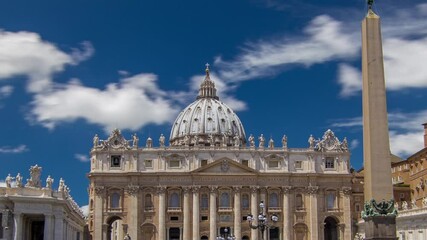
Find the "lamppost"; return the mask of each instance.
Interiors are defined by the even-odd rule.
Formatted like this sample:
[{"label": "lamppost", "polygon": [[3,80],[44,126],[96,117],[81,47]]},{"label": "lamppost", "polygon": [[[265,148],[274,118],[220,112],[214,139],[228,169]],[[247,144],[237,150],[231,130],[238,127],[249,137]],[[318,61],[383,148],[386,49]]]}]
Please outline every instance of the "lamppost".
[{"label": "lamppost", "polygon": [[224,228],[224,234],[225,235],[216,237],[216,240],[235,240],[237,239],[233,236],[228,236],[228,228]]},{"label": "lamppost", "polygon": [[[254,216],[250,214],[250,215],[247,216],[247,220],[249,224],[249,226],[253,229],[259,229],[261,232],[262,240],[264,239],[264,231],[267,229],[276,227],[270,224],[269,225],[268,218],[264,212],[265,205],[264,204],[262,200],[259,205],[260,211],[259,215],[258,216],[258,220],[257,224],[253,224],[254,220],[255,220]],[[278,220],[278,216],[275,214],[274,213],[271,217],[271,219],[274,225]]]}]

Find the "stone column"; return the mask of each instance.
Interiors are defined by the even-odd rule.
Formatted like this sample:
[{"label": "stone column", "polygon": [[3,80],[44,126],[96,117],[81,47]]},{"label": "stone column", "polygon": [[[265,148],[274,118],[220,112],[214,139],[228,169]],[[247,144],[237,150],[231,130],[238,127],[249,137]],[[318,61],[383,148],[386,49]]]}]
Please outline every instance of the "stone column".
[{"label": "stone column", "polygon": [[128,185],[126,191],[127,189],[129,203],[128,208],[129,206],[127,221],[127,228],[125,232],[124,230],[124,234],[129,233],[132,239],[138,239],[140,238],[139,233],[139,227],[138,214],[140,211],[140,207],[139,209],[140,204],[138,204],[139,194],[139,190],[140,190],[139,186],[133,185]]},{"label": "stone column", "polygon": [[23,224],[23,214],[19,212],[15,212],[14,215],[15,228],[14,231],[14,240],[22,240]]},{"label": "stone column", "polygon": [[282,186],[283,196],[283,203],[282,208],[283,208],[282,212],[283,216],[282,218],[283,226],[282,233],[283,231],[283,240],[291,240],[292,234],[291,236],[292,230],[292,220],[291,216],[292,212],[291,213],[290,196],[290,192],[292,188],[291,186],[284,186],[283,188]]},{"label": "stone column", "polygon": [[217,235],[217,208],[216,204],[217,196],[217,186],[210,186],[210,197],[209,204],[210,228],[209,239],[216,239]]},{"label": "stone column", "polygon": [[234,236],[237,238],[235,239],[240,239],[242,238],[241,233],[241,224],[242,220],[241,209],[241,200],[240,196],[241,187],[239,186],[235,186],[233,187],[234,193],[234,230],[233,228]]},{"label": "stone column", "polygon": [[[259,187],[255,186],[252,186],[251,189],[251,213],[255,219],[254,222],[257,222],[258,210],[258,191]],[[251,239],[254,240],[258,240],[258,229],[251,229]]]},{"label": "stone column", "polygon": [[191,239],[191,226],[190,222],[191,218],[190,213],[190,190],[192,190],[188,187],[184,187],[183,190],[184,195],[183,198],[183,239]]},{"label": "stone column", "polygon": [[309,210],[310,214],[309,225],[310,239],[313,240],[318,240],[318,232],[319,228],[318,217],[318,207],[317,200],[318,186],[311,186],[307,187],[307,192],[309,195],[309,205],[310,209]]},{"label": "stone column", "polygon": [[342,239],[350,239],[351,237],[351,227],[352,223],[351,214],[351,195],[352,191],[351,187],[343,187],[342,191],[343,201],[343,207],[342,205],[344,224],[343,229],[344,233],[341,238]]},{"label": "stone column", "polygon": [[193,224],[192,239],[194,240],[198,240],[200,239],[199,235],[200,230],[199,229],[199,222],[200,224],[199,217],[199,208],[200,210],[199,201],[199,192],[200,188],[199,186],[195,186],[192,188],[193,194]]},{"label": "stone column", "polygon": [[58,213],[56,214],[55,215],[55,238],[53,239],[63,239],[64,237],[64,216],[62,216],[62,213]]},{"label": "stone column", "polygon": [[159,187],[157,188],[159,207],[158,206],[159,211],[158,220],[159,221],[158,225],[159,227],[158,231],[159,237],[158,239],[166,239],[166,221],[165,217],[166,211],[166,187]]},{"label": "stone column", "polygon": [[[266,215],[267,215],[267,211],[268,205],[266,199],[267,201],[267,189],[266,187],[262,187],[260,190],[260,200],[259,202],[263,201],[265,208],[264,206],[263,214]],[[267,236],[267,235],[269,231],[270,230],[266,229],[263,234],[262,239],[268,239]],[[270,220],[269,218],[268,220]]]},{"label": "stone column", "polygon": [[[109,225],[107,224],[103,224],[102,227],[102,240],[107,240],[108,238],[107,234],[108,232]],[[67,227],[67,234],[68,236],[70,231],[68,225]],[[67,240],[69,239],[68,237]]]},{"label": "stone column", "polygon": [[44,214],[45,218],[44,229],[44,239],[47,240],[54,240],[54,225],[53,216],[50,214]]},{"label": "stone column", "polygon": [[[105,235],[103,232],[104,231],[103,222],[103,213],[104,213],[106,209],[104,209],[104,200],[102,199],[106,198],[106,192],[104,187],[102,186],[95,186],[93,190],[95,194],[94,195],[94,210],[93,214],[94,214],[93,222],[94,234],[95,238],[98,238]],[[64,231],[65,233],[65,228]]]}]

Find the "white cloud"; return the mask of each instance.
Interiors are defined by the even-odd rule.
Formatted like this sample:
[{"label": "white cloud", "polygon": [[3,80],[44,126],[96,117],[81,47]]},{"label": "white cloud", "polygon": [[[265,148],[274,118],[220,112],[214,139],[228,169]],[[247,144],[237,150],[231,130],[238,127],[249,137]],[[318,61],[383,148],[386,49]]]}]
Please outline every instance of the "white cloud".
[{"label": "white cloud", "polygon": [[7,79],[16,76],[27,76],[29,80],[27,87],[28,91],[33,93],[43,91],[49,88],[52,82],[51,78],[54,73],[63,71],[65,66],[75,64],[90,57],[93,53],[93,48],[89,42],[83,42],[83,50],[73,49],[71,55],[60,50],[53,44],[43,40],[37,33],[21,31],[22,32],[8,32],[0,29],[0,79]]},{"label": "white cloud", "polygon": [[423,3],[425,4],[421,4],[417,5],[418,11],[421,15],[427,15],[427,3]]},{"label": "white cloud", "polygon": [[6,187],[6,184],[4,180],[0,180],[0,187]]},{"label": "white cloud", "polygon": [[[406,157],[417,152],[422,149],[424,145],[423,138],[424,132],[422,124],[427,121],[427,110],[420,110],[422,111],[406,113],[398,112],[389,113],[388,117],[389,125],[389,129],[390,147],[392,153],[401,157]],[[354,117],[356,118],[340,119],[331,125],[334,127],[341,128],[347,128],[362,127],[362,117]]]},{"label": "white cloud", "polygon": [[88,156],[84,154],[75,154],[74,157],[81,162],[89,162],[90,160]]},{"label": "white cloud", "polygon": [[88,217],[89,215],[89,205],[83,205],[85,206],[81,206],[80,209],[85,217]]},{"label": "white cloud", "polygon": [[358,47],[360,42],[354,33],[346,33],[342,23],[326,15],[322,15],[313,19],[308,26],[304,29],[305,37],[299,38],[283,38],[279,40],[271,41],[260,41],[257,43],[249,43],[245,49],[233,61],[226,61],[219,57],[215,60],[215,65],[220,68],[219,75],[227,81],[239,81],[263,77],[276,74],[282,68],[289,65],[296,64],[307,66],[332,60],[353,58],[359,54]]},{"label": "white cloud", "polygon": [[350,142],[350,148],[351,150],[356,149],[359,145],[360,142],[358,141],[360,140],[354,139]]},{"label": "white cloud", "polygon": [[13,86],[8,85],[0,87],[0,99],[6,98],[8,97],[12,94],[14,89]]},{"label": "white cloud", "polygon": [[340,94],[341,97],[347,97],[355,95],[359,91],[361,90],[361,79],[362,77],[360,72],[358,69],[347,64],[341,64],[339,65],[338,76],[338,81],[342,86],[342,88]]},{"label": "white cloud", "polygon": [[41,94],[35,95],[32,105],[33,107],[30,118],[34,121],[40,123],[44,126],[51,129],[62,122],[70,122],[79,119],[83,119],[90,123],[102,125],[107,132],[117,127],[123,129],[138,130],[143,126],[150,123],[160,124],[172,121],[177,114],[177,110],[168,98],[168,93],[159,89],[156,83],[157,79],[156,75],[143,73],[127,78],[121,79],[119,83],[110,83],[103,90],[80,85],[76,80],[64,85],[57,86],[51,91]]},{"label": "white cloud", "polygon": [[29,150],[26,145],[20,145],[16,147],[6,146],[1,146],[0,149],[0,153],[5,153],[16,154],[25,152],[29,151]]}]

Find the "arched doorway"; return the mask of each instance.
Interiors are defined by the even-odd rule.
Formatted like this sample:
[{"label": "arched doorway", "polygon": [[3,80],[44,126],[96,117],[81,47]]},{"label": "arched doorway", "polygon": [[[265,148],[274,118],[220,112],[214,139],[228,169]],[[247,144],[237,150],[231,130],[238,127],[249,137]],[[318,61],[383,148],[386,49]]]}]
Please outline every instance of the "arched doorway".
[{"label": "arched doorway", "polygon": [[107,222],[108,226],[107,233],[107,240],[119,240],[123,239],[125,234],[123,230],[123,226],[122,224],[123,222],[121,218],[117,216],[112,216]]},{"label": "arched doorway", "polygon": [[150,223],[146,223],[141,226],[142,238],[142,239],[147,240],[154,240],[155,238],[156,229],[154,225]]},{"label": "arched doorway", "polygon": [[251,239],[247,236],[244,236],[243,235],[242,240],[248,240]]},{"label": "arched doorway", "polygon": [[207,236],[203,236],[202,235],[201,240],[208,240],[208,237]]},{"label": "arched doorway", "polygon": [[324,222],[324,239],[327,240],[338,240],[338,221],[333,217],[327,217]]}]

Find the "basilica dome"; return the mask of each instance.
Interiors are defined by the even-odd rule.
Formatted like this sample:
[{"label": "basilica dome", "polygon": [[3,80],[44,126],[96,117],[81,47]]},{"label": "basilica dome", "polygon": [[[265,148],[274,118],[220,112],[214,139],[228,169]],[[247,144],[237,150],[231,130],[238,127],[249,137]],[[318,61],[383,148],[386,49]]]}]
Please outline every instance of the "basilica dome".
[{"label": "basilica dome", "polygon": [[196,100],[190,104],[179,114],[172,127],[170,138],[170,145],[175,146],[183,145],[228,146],[240,146],[245,144],[245,134],[243,126],[240,120],[233,110],[224,103],[220,101],[216,93],[215,83],[210,79],[209,70],[209,65],[207,65],[205,78],[200,87],[199,94]]}]

